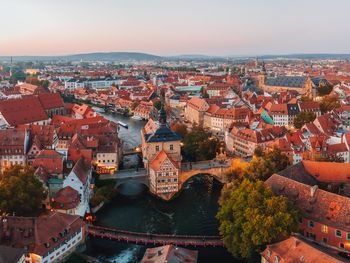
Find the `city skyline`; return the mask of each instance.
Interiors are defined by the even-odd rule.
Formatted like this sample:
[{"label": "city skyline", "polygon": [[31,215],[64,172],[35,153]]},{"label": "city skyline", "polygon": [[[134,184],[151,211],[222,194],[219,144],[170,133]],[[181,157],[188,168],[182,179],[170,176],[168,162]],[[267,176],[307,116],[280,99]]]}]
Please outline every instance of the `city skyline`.
[{"label": "city skyline", "polygon": [[346,20],[349,3],[343,0],[331,1],[279,1],[275,0],[261,1],[230,1],[224,0],[216,2],[206,1],[164,1],[156,0],[146,1],[134,0],[128,1],[120,0],[116,1],[106,0],[98,3],[94,1],[50,1],[36,0],[29,3],[23,0],[7,1],[1,0],[2,10],[9,10],[0,17],[0,23],[4,25],[0,38],[1,47],[0,56],[44,55],[64,55],[97,52],[141,52],[164,56],[188,54],[199,54],[217,56],[311,53],[350,53],[350,37],[343,34],[349,31],[350,27]]}]

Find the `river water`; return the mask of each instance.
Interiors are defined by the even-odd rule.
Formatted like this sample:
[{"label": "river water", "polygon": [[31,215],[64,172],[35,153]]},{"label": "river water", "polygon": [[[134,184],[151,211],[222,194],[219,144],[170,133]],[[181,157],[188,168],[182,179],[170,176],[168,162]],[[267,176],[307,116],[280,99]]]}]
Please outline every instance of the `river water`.
[{"label": "river water", "polygon": [[[218,235],[218,223],[215,217],[218,209],[218,200],[222,186],[209,176],[202,175],[198,175],[187,182],[179,196],[170,202],[164,202],[148,194],[146,186],[133,183],[128,183],[124,184],[119,187],[119,193],[111,203],[98,212],[96,224],[108,227],[118,228],[129,231],[171,234],[208,235]],[[98,239],[90,239],[87,243],[87,254],[96,257],[102,262],[132,263],[140,261],[147,247],[142,245],[136,245]],[[128,124],[130,129],[120,128],[119,136],[124,143],[124,147],[134,147],[140,144],[140,130],[146,122],[133,120],[123,116],[106,114],[105,117],[116,122],[121,121]],[[228,252],[223,248],[192,248],[199,250],[199,263],[205,263],[218,262],[222,263],[231,262],[239,262],[230,256]],[[129,156],[124,158],[124,168],[136,167],[138,161],[138,156]]]}]

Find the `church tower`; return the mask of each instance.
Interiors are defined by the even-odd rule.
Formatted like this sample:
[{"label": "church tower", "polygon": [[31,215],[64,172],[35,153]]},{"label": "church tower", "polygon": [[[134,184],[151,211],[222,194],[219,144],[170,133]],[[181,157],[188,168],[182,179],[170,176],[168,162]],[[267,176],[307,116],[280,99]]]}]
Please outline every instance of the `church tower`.
[{"label": "church tower", "polygon": [[262,89],[264,88],[265,84],[266,74],[267,76],[264,60],[262,63],[262,67],[260,72],[258,76],[258,87]]}]

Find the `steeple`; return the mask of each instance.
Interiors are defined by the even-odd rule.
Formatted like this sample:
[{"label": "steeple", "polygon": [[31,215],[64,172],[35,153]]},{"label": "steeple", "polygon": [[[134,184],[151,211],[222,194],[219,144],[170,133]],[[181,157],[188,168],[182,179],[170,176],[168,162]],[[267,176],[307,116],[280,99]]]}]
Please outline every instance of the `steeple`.
[{"label": "steeple", "polygon": [[158,117],[159,122],[160,126],[166,126],[166,121],[167,117],[166,112],[163,107],[162,105],[161,108],[158,113],[159,116]]},{"label": "steeple", "polygon": [[266,75],[266,72],[265,63],[263,60],[262,64],[261,73],[262,74]]}]

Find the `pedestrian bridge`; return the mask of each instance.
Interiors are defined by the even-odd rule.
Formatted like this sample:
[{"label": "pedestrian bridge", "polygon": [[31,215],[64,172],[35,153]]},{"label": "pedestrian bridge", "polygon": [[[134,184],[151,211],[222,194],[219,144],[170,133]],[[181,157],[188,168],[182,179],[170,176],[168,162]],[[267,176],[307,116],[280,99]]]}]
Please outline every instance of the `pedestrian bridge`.
[{"label": "pedestrian bridge", "polygon": [[121,230],[108,228],[97,226],[89,225],[86,233],[92,237],[102,238],[122,242],[147,245],[171,245],[187,247],[187,246],[198,247],[223,247],[223,242],[220,236],[205,236],[183,235],[175,235],[161,234],[145,233],[125,231]]}]

